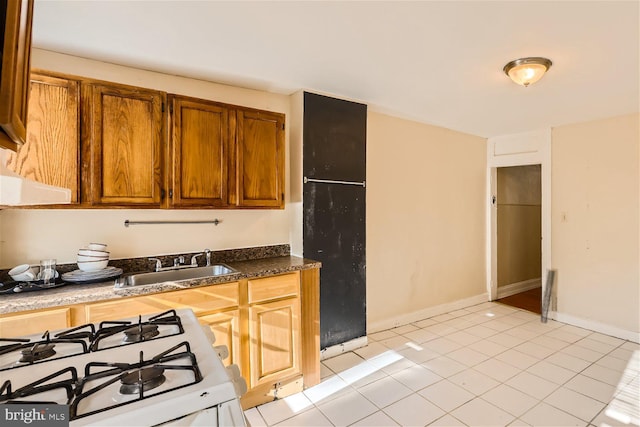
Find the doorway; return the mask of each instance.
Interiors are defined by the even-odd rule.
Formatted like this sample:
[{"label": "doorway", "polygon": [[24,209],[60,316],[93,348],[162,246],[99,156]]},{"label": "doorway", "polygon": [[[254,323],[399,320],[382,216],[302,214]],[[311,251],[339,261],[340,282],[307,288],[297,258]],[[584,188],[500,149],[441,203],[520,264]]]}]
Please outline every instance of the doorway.
[{"label": "doorway", "polygon": [[521,166],[499,167],[496,171],[496,208],[497,278],[496,301],[509,305],[537,313],[541,313],[542,233],[542,203],[541,164]]}]

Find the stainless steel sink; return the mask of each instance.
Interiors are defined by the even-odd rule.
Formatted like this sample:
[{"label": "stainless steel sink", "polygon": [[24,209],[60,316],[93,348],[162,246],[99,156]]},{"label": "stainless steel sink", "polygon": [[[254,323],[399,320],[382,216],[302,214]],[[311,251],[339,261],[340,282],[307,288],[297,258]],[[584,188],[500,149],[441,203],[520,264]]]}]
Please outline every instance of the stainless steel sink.
[{"label": "stainless steel sink", "polygon": [[210,266],[186,268],[154,272],[138,273],[120,277],[115,281],[115,287],[120,288],[145,285],[172,281],[176,281],[232,275],[239,272],[225,264],[214,264]]}]

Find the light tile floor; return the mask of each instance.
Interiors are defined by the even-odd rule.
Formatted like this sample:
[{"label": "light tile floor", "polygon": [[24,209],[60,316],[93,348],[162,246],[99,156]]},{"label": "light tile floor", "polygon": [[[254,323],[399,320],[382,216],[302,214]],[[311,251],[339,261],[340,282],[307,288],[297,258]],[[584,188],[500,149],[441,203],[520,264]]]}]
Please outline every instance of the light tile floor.
[{"label": "light tile floor", "polygon": [[321,365],[321,383],[298,394],[253,408],[245,412],[251,426],[503,426],[640,426],[640,345],[555,321],[541,323],[538,315],[496,303],[484,303],[392,329],[368,335],[368,346],[323,361]]}]

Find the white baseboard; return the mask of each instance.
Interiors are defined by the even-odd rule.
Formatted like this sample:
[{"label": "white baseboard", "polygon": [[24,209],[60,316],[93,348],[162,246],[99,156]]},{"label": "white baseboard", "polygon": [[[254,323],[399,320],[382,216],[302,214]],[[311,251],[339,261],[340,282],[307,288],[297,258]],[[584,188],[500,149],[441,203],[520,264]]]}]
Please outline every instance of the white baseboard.
[{"label": "white baseboard", "polygon": [[541,278],[537,278],[528,280],[497,287],[497,299],[503,298],[533,289],[541,287]]},{"label": "white baseboard", "polygon": [[611,336],[638,343],[640,343],[640,332],[636,332],[619,328],[611,325],[588,319],[578,317],[564,313],[556,312],[551,312],[549,317],[557,321]]},{"label": "white baseboard", "polygon": [[363,336],[352,340],[323,349],[320,353],[320,360],[323,360],[331,358],[345,352],[353,351],[354,350],[366,346],[368,342],[367,336]]},{"label": "white baseboard", "polygon": [[431,317],[479,304],[488,301],[488,293],[482,294],[448,303],[435,306],[387,319],[369,324],[367,333],[373,333],[412,323],[418,321]]}]

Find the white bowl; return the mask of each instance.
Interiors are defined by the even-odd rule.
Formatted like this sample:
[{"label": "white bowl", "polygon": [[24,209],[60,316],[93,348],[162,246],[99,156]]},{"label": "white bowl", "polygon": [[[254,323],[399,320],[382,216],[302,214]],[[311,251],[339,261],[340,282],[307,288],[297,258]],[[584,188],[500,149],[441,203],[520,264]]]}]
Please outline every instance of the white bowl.
[{"label": "white bowl", "polygon": [[100,243],[91,243],[86,247],[91,250],[101,251],[105,251],[107,246],[106,244]]},{"label": "white bowl", "polygon": [[107,251],[96,250],[86,249],[79,249],[78,251],[78,255],[89,256],[109,256],[109,252]]},{"label": "white bowl", "polygon": [[110,256],[94,256],[82,255],[78,254],[77,257],[77,261],[84,262],[101,261],[108,260]]},{"label": "white bowl", "polygon": [[99,261],[92,261],[80,262],[82,261],[77,262],[79,269],[86,272],[95,271],[101,270],[107,267],[108,263],[108,260],[103,260]]},{"label": "white bowl", "polygon": [[15,267],[9,271],[9,275],[16,281],[31,281],[35,279],[37,275],[37,267],[33,267],[28,264],[23,264]]}]

